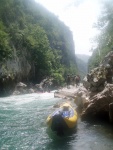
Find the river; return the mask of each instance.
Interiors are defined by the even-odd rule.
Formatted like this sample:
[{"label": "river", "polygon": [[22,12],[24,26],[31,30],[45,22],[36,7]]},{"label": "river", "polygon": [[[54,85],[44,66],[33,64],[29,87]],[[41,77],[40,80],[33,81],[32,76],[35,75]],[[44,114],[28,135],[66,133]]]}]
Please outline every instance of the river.
[{"label": "river", "polygon": [[64,100],[58,98],[54,98],[54,93],[46,93],[38,94],[34,93],[36,94],[30,94],[0,98],[0,150],[112,150],[113,146],[113,127],[110,125],[106,123],[96,123],[90,123],[81,121],[79,117],[77,128],[73,132],[66,135],[62,137],[60,137],[55,134],[48,129],[46,123],[46,119],[49,114],[54,111],[53,105],[57,103],[61,102]]}]

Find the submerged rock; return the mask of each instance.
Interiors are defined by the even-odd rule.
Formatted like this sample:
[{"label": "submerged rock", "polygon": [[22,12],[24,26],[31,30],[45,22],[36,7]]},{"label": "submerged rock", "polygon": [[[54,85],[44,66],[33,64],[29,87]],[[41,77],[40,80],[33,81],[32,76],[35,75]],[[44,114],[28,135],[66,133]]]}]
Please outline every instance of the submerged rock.
[{"label": "submerged rock", "polygon": [[27,85],[21,82],[19,82],[16,87],[19,88],[17,87],[22,87],[23,88],[27,87]]}]

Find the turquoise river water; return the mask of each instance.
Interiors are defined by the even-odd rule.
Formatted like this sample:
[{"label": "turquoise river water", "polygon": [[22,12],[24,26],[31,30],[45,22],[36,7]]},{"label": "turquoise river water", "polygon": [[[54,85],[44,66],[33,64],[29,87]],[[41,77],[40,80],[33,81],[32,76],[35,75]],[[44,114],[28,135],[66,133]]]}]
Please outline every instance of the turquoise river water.
[{"label": "turquoise river water", "polygon": [[41,94],[29,94],[18,96],[13,96],[2,98],[0,98],[0,150],[112,150],[113,148],[113,126],[108,124],[102,123],[94,123],[84,122],[79,119],[78,122],[78,126],[77,124],[76,130],[61,137],[57,136],[56,134],[49,130],[46,124],[46,119],[49,114],[54,111],[53,105],[57,103],[61,102],[64,100],[58,98],[54,98],[54,93],[45,93]]}]

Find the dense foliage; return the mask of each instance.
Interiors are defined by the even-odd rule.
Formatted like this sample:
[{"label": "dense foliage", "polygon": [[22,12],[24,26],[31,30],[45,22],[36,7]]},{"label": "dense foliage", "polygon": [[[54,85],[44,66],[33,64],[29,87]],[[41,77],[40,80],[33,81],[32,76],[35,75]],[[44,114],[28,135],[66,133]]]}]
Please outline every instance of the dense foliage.
[{"label": "dense foliage", "polygon": [[102,61],[104,57],[109,51],[113,50],[112,48],[113,46],[113,4],[111,0],[107,0],[109,1],[104,2],[103,9],[101,16],[98,21],[96,25],[94,26],[100,30],[100,35],[93,40],[97,43],[97,47],[94,49],[92,57],[90,58],[89,65],[89,69],[91,69],[98,66],[101,61]]},{"label": "dense foliage", "polygon": [[32,80],[37,81],[41,81],[44,77],[49,76],[53,76],[57,81],[55,82],[59,83],[63,82],[66,75],[66,74],[71,73],[76,73],[77,69],[75,59],[75,54],[72,34],[68,27],[55,16],[33,0],[0,0],[0,64],[4,64],[4,61],[15,58],[14,57],[14,52],[16,49],[16,53],[17,57],[21,57],[26,53],[25,57],[30,65],[31,65],[31,69],[29,77],[26,77]]}]

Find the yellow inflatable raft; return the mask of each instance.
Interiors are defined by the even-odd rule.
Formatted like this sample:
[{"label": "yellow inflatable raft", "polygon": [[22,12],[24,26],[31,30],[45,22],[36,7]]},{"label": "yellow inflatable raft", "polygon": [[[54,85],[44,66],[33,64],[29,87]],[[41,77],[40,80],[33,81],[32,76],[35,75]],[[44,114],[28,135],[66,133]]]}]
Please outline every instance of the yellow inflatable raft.
[{"label": "yellow inflatable raft", "polygon": [[64,104],[50,115],[48,116],[47,121],[48,126],[54,131],[61,132],[67,129],[70,129],[75,127],[77,123],[77,113],[70,104],[66,103],[64,103]]}]

